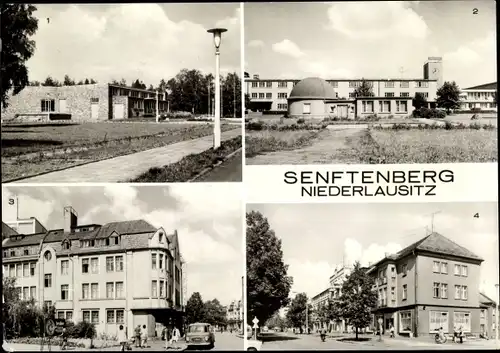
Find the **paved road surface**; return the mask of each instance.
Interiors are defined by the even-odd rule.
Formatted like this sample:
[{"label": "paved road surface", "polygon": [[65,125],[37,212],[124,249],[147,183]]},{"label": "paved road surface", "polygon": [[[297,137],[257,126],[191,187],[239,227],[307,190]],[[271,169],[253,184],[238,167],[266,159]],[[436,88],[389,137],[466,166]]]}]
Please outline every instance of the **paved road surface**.
[{"label": "paved road surface", "polygon": [[[215,348],[211,351],[228,350],[244,350],[243,346],[244,342],[242,338],[237,337],[236,334],[226,333],[216,333],[216,337]],[[12,348],[14,352],[23,351],[40,351],[40,345],[28,344],[15,344],[7,343],[5,347],[7,352]],[[165,341],[158,340],[149,342],[149,348],[136,348],[134,346],[132,351],[165,351]],[[178,343],[178,349],[170,349],[167,351],[172,353],[186,350],[186,344],[182,341]],[[120,351],[120,347],[111,347],[107,348],[94,349],[90,351]],[[89,349],[77,348],[70,348],[66,351],[74,351],[91,350]],[[59,346],[52,346],[50,351],[60,351]],[[48,351],[47,347],[45,347],[44,351]]]},{"label": "paved road surface", "polygon": [[242,152],[240,151],[216,168],[196,180],[196,182],[242,182]]},{"label": "paved road surface", "polygon": [[[68,183],[75,182],[121,182],[130,180],[147,171],[152,167],[159,167],[177,162],[187,155],[195,153],[200,153],[212,147],[213,143],[213,136],[206,136],[201,138],[177,143],[132,154],[108,159],[42,175],[24,179],[14,182],[15,183],[60,183],[64,182]],[[235,128],[235,129],[223,132],[221,138],[224,141],[241,135],[241,128]]]},{"label": "paved road surface", "polygon": [[500,347],[496,346],[494,340],[486,341],[482,340],[465,342],[464,344],[460,344],[449,342],[446,344],[437,344],[431,341],[421,341],[414,339],[397,339],[384,338],[382,342],[378,342],[376,338],[368,342],[341,342],[329,337],[325,342],[321,342],[319,335],[304,335],[280,334],[263,343],[262,350],[416,350],[427,350],[431,349],[442,350],[461,350],[484,349],[498,349]]}]

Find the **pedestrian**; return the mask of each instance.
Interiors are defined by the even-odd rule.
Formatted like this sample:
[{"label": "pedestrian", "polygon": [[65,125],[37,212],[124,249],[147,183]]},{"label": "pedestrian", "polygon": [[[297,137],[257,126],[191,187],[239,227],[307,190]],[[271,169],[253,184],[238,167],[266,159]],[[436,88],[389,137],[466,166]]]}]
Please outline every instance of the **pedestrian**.
[{"label": "pedestrian", "polygon": [[120,325],[119,328],[118,335],[117,333],[117,338],[118,342],[121,347],[121,351],[125,351],[126,350],[127,342],[127,337],[123,325]]},{"label": "pedestrian", "polygon": [[135,329],[135,344],[136,348],[140,348],[141,346],[141,327],[142,326],[138,325],[137,326]]},{"label": "pedestrian", "polygon": [[147,348],[147,346],[148,334],[146,325],[143,325],[141,333],[141,340],[142,342],[141,347],[146,348]]},{"label": "pedestrian", "polygon": [[167,350],[171,348],[171,342],[172,334],[171,330],[169,326],[167,326],[165,330],[165,349]]},{"label": "pedestrian", "polygon": [[461,327],[460,325],[458,334],[459,336],[460,342],[462,345],[463,341],[464,335],[462,326]]},{"label": "pedestrian", "polygon": [[391,323],[390,328],[390,337],[393,338],[395,337],[395,330],[393,325]]},{"label": "pedestrian", "polygon": [[177,343],[180,337],[180,333],[178,329],[174,326],[174,327],[172,331],[172,344],[174,347],[174,349],[177,349]]}]

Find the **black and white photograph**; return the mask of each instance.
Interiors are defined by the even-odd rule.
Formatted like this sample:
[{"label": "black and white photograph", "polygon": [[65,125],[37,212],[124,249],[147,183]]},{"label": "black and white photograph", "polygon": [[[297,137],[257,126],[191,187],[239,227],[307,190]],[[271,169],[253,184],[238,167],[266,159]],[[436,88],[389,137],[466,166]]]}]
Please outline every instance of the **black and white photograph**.
[{"label": "black and white photograph", "polygon": [[246,96],[245,123],[245,153],[247,165],[454,163],[497,162],[497,103],[496,2],[489,0],[469,1],[353,1],[286,3],[247,3],[244,8],[245,54],[244,71]]},{"label": "black and white photograph", "polygon": [[437,203],[292,204],[246,204],[247,326],[251,342],[262,350],[368,350],[491,349],[498,348],[498,297],[499,281],[498,202]]},{"label": "black and white photograph", "polygon": [[29,183],[120,182],[241,182],[242,175],[241,30],[240,3],[147,3],[115,4],[1,4],[2,99],[1,104],[2,144],[2,183],[15,182]]},{"label": "black and white photograph", "polygon": [[243,207],[239,183],[225,184],[179,184],[168,186],[133,186],[118,184],[101,187],[74,186],[40,187],[2,187],[2,280],[3,351],[84,350],[105,351],[133,350],[138,351],[178,351],[204,349],[217,350],[243,350],[243,286],[244,282]]}]

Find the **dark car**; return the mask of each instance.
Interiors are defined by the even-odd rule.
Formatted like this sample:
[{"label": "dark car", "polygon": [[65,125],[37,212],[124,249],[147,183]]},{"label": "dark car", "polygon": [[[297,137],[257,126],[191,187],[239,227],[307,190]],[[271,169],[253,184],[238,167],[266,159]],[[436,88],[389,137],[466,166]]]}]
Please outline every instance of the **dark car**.
[{"label": "dark car", "polygon": [[215,337],[212,326],[206,323],[197,323],[189,325],[186,334],[186,343],[187,347],[200,346],[204,346],[210,349],[214,348],[215,342]]}]

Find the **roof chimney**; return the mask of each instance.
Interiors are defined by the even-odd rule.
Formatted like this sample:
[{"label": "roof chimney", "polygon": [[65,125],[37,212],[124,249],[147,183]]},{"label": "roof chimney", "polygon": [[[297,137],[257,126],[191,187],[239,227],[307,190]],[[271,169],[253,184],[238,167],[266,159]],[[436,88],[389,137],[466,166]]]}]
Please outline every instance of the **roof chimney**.
[{"label": "roof chimney", "polygon": [[253,80],[254,79],[258,80],[259,79],[259,75],[258,74],[254,74],[253,76]]},{"label": "roof chimney", "polygon": [[65,208],[64,206],[64,232],[67,233],[71,233],[73,229],[77,226],[78,222],[78,216],[75,210],[70,206],[66,206]]}]

